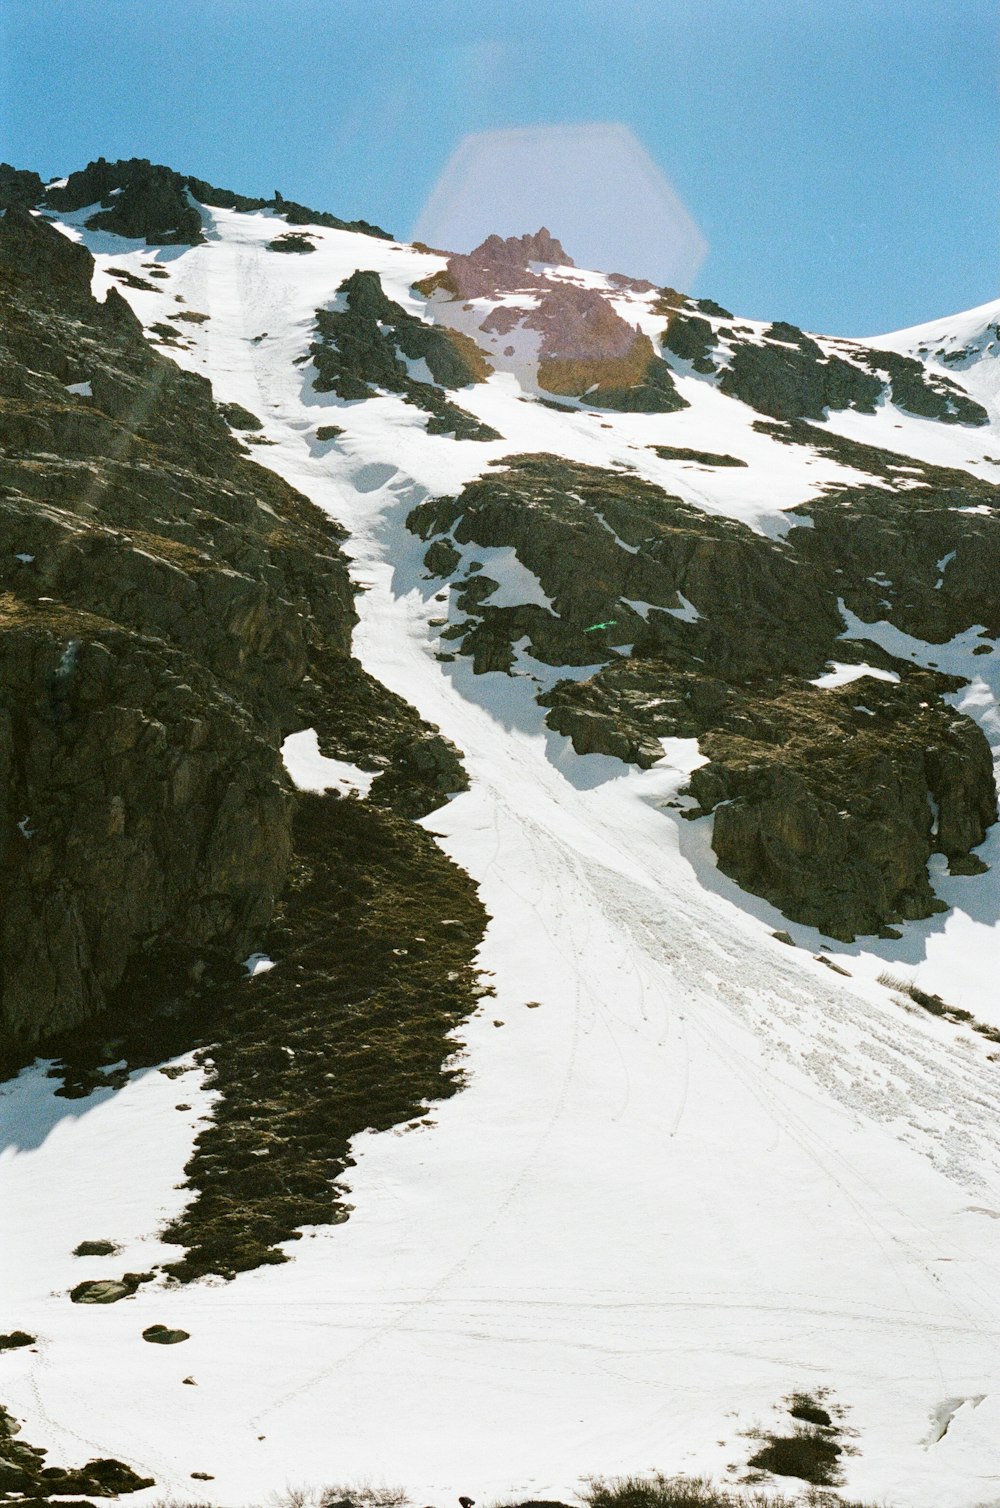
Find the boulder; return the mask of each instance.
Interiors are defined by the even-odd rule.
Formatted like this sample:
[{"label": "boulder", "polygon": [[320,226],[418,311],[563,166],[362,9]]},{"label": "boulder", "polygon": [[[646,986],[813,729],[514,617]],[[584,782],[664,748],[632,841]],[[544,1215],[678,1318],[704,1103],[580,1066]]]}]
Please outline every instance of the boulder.
[{"label": "boulder", "polygon": [[190,1338],[190,1334],[182,1329],[172,1328],[160,1324],[156,1324],[145,1329],[142,1333],[143,1339],[152,1344],[165,1345],[172,1345],[183,1342]]},{"label": "boulder", "polygon": [[77,1285],[71,1291],[71,1301],[78,1304],[110,1304],[131,1296],[135,1289],[132,1285],[122,1281],[106,1280],[91,1280]]}]

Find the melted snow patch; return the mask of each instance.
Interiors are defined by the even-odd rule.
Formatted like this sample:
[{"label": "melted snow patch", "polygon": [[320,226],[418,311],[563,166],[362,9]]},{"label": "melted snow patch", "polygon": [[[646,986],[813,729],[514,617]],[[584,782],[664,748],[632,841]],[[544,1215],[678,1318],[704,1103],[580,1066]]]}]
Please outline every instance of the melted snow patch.
[{"label": "melted snow patch", "polygon": [[343,794],[354,792],[363,797],[367,796],[376,776],[375,772],[367,772],[348,762],[326,757],[319,750],[317,732],[312,728],[287,736],[281,747],[282,758],[288,773],[298,790],[321,793],[335,788]]},{"label": "melted snow patch", "polygon": [[80,382],[66,385],[66,391],[71,394],[83,397],[93,397],[91,382],[87,380]]}]

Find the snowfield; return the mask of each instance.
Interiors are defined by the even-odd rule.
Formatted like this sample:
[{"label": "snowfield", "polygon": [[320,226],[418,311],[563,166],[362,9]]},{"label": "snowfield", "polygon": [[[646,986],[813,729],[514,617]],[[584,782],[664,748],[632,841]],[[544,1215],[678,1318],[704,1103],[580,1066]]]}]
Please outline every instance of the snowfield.
[{"label": "snowfield", "polygon": [[[110,1263],[70,1255],[83,1238],[119,1241],[113,1276],[165,1258],[155,1232],[180,1208],[182,1169],[208,1101],[198,1074],[137,1073],[123,1091],[61,1101],[38,1066],[0,1090],[12,1128],[0,1164],[4,1221],[1,1329],[27,1328],[39,1344],[4,1356],[4,1401],[60,1465],[112,1454],[157,1478],[134,1502],[258,1503],[287,1486],[367,1479],[404,1485],[416,1503],[567,1498],[589,1473],[664,1471],[738,1476],[788,1393],[825,1390],[855,1433],[844,1492],[899,1508],[966,1508],[1000,1503],[1000,1073],[991,1043],[928,1015],[876,981],[887,967],[1000,1025],[997,874],[935,881],[955,910],[906,927],[902,942],[829,944],[717,874],[705,822],[685,824],[669,806],[699,756],[693,741],[666,740],[663,761],[645,773],[573,748],[545,728],[527,676],[482,675],[435,659],[439,583],[423,579],[423,545],[403,525],[417,500],[454,491],[503,454],[545,450],[597,465],[627,464],[698,506],[780,533],[786,511],[854,472],[753,431],[753,412],[695,376],[677,378],[692,408],[670,415],[560,413],[526,401],[515,374],[502,372],[457,400],[506,437],[490,444],[427,436],[422,414],[393,395],[352,406],[313,391],[305,355],[315,312],[356,267],[377,269],[390,296],[416,312],[409,284],[442,266],[441,258],[345,232],[317,229],[312,256],[269,253],[274,217],[216,210],[208,246],[161,250],[74,228],[97,255],[96,294],[113,283],[105,270],[157,259],[171,275],[156,292],[120,289],[147,325],[183,308],[209,315],[172,354],[264,421],[255,455],[347,527],[361,618],[353,644],[363,665],[460,746],[472,788],[423,821],[478,884],[491,919],[480,960],[494,989],[456,1041],[469,1086],[414,1126],[356,1138],[348,1223],[309,1231],[285,1266],[172,1290],[155,1283],[110,1308],[71,1305],[67,1289]],[[966,431],[886,411],[831,420],[839,432],[1000,478],[1000,425]],[[298,785],[357,787],[359,771],[323,758],[306,729],[285,750]],[[972,645],[929,646],[845,618],[846,632],[954,668]],[[1000,746],[999,689],[976,659],[974,687],[957,698]],[[652,442],[727,452],[751,464],[719,472],[654,457]],[[485,570],[524,602],[524,567],[496,550]],[[155,1322],[191,1332],[182,1346],[148,1346],[140,1332]],[[881,671],[833,664],[824,684]],[[336,421],[347,431],[336,443],[318,441],[316,427]]]}]

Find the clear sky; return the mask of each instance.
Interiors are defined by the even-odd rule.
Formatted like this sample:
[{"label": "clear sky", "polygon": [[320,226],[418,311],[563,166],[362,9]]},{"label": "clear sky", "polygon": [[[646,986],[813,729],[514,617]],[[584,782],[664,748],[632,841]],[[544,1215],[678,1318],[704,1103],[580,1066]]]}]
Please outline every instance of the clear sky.
[{"label": "clear sky", "polygon": [[452,152],[467,133],[528,125],[622,122],[634,132],[680,196],[710,245],[694,289],[749,317],[783,317],[815,330],[858,335],[903,326],[986,301],[999,295],[1000,27],[994,0],[82,0],[0,0],[0,157],[52,177],[95,157],[144,156],[247,193],[282,193],[346,217],[362,216],[406,236]]}]

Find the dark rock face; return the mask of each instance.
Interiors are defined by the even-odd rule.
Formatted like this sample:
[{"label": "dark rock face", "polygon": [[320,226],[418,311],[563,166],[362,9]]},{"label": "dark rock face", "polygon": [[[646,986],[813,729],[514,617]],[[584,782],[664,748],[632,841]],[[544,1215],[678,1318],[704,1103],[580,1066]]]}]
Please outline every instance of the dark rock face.
[{"label": "dark rock face", "polygon": [[0,1334],[0,1352],[25,1348],[35,1344],[37,1337],[22,1331],[16,1330],[5,1334]]},{"label": "dark rock face", "polygon": [[[774,322],[764,331],[762,340],[746,340],[737,327],[715,326],[708,319],[690,312],[689,303],[665,289],[656,309],[669,317],[661,339],[665,350],[691,364],[694,371],[706,375],[717,374],[720,390],[779,420],[822,419],[826,410],[837,411],[852,408],[870,414],[884,395],[906,411],[950,423],[977,425],[989,422],[987,412],[951,379],[929,371],[916,359],[843,342],[836,343],[845,355],[825,353],[816,341],[789,322]],[[729,318],[718,306],[703,300],[696,305],[704,312]]]},{"label": "dark rock face", "polygon": [[[549,455],[512,457],[466,487],[458,499],[429,501],[411,512],[409,526],[425,538],[514,548],[520,560],[537,575],[554,603],[554,612],[537,606],[501,608],[474,605],[475,579],[457,583],[460,607],[468,601],[469,622],[449,636],[470,653],[494,639],[510,644],[527,632],[529,653],[549,664],[587,664],[617,661],[617,646],[634,644],[636,655],[663,652],[689,642],[690,626],[672,615],[682,609],[679,592],[697,605],[723,595],[742,622],[742,633],[732,637],[724,623],[707,619],[697,626],[700,653],[707,662],[738,671],[750,663],[760,672],[783,658],[805,671],[841,626],[835,606],[804,582],[787,552],[731,520],[713,518],[631,474],[569,463]],[[629,603],[648,604],[645,615]]]},{"label": "dark rock face", "polygon": [[315,244],[309,236],[300,233],[288,232],[268,243],[268,250],[289,254],[308,254],[315,251]]},{"label": "dark rock face", "polygon": [[945,423],[979,425],[989,422],[987,412],[955,383],[940,374],[930,374],[922,364],[914,358],[883,350],[866,352],[865,359],[875,372],[887,374],[890,382],[892,401],[899,407],[914,414],[935,419]]},{"label": "dark rock face", "polygon": [[[0,626],[0,680],[10,704],[0,735],[0,787],[7,793],[3,811],[5,896],[0,942],[4,963],[3,1009],[8,1028],[22,1038],[59,1028],[74,1014],[91,1014],[105,1005],[139,957],[208,956],[216,949],[246,949],[269,917],[289,862],[288,798],[275,750],[257,734],[251,718],[188,660],[141,634],[125,632],[78,610],[45,611],[6,598]],[[119,576],[122,592],[143,590],[142,576]]]},{"label": "dark rock face", "polygon": [[[375,396],[379,390],[401,394],[406,401],[430,413],[427,429],[430,434],[454,434],[457,439],[494,440],[501,436],[447,399],[441,389],[456,389],[485,380],[492,369],[473,341],[459,333],[423,323],[385,295],[378,273],[358,270],[343,282],[338,290],[346,305],[343,310],[318,310],[316,325],[319,338],[310,348],[318,375],[315,382],[317,392],[331,391],[344,400],[359,400]],[[424,359],[434,384],[411,377],[405,359]]]},{"label": "dark rock face", "polygon": [[[746,718],[747,728],[735,731],[733,718],[703,738],[701,748],[712,762],[693,773],[689,787],[705,811],[714,810],[713,846],[721,868],[748,890],[766,897],[788,914],[842,939],[945,908],[932,894],[925,869],[930,851],[965,851],[982,841],[996,815],[990,749],[975,724],[926,703],[917,687],[902,689],[869,679],[816,696],[809,687],[755,706]],[[935,830],[928,796],[955,812],[956,823],[939,819]],[[860,695],[867,712],[855,706]]]},{"label": "dark rock face", "polygon": [[[69,305],[88,299],[94,261],[84,247],[67,241],[43,222],[16,207],[8,209],[0,223],[0,264],[7,282],[16,279],[37,291],[48,289]],[[123,300],[117,298],[104,317],[129,321],[137,328],[137,323]]]},{"label": "dark rock face", "polygon": [[[393,240],[391,233],[362,219],[344,220],[327,212],[321,212],[287,199],[276,191],[273,199],[266,204],[281,214],[289,225],[318,225],[326,228],[339,229],[367,235],[384,240]],[[218,197],[208,197],[198,194],[195,182],[191,181],[192,191],[206,204],[222,204],[222,199]],[[210,190],[217,196],[221,191]]]},{"label": "dark rock face", "polygon": [[19,170],[6,163],[0,163],[0,209],[11,207],[27,209],[38,203],[42,196],[44,186],[38,174],[28,170]]},{"label": "dark rock face", "polygon": [[[961,870],[997,815],[991,755],[980,729],[940,700],[958,681],[894,661],[876,646],[844,643],[839,599],[868,622],[884,615],[887,589],[894,623],[937,642],[976,622],[997,623],[996,597],[989,584],[1000,569],[1000,516],[963,513],[996,490],[964,474],[925,467],[919,495],[875,486],[836,490],[810,505],[813,525],[776,542],[692,508],[639,478],[540,456],[521,456],[468,485],[458,498],[431,500],[412,511],[408,525],[428,541],[427,569],[451,577],[457,616],[441,637],[472,659],[476,672],[511,669],[515,644],[526,639],[527,653],[546,664],[603,665],[588,681],[565,680],[541,697],[550,727],[571,737],[577,753],[599,752],[648,766],[661,757],[661,737],[697,737],[709,762],[690,778],[698,815],[714,810],[713,843],[721,869],[795,918],[843,938],[940,909],[928,883],[927,860],[936,850]],[[539,580],[554,606],[489,607],[495,582],[471,571],[461,576],[462,545],[509,546]],[[832,658],[864,660],[897,672],[899,683],[870,679],[831,691],[808,684]],[[892,478],[896,458],[833,439],[839,458]],[[971,567],[939,581],[938,561],[952,549]],[[794,431],[801,443],[819,433],[804,425]]]},{"label": "dark rock face", "polygon": [[[4,282],[0,487],[0,538],[4,544],[0,609],[0,675],[5,705],[0,728],[5,899],[0,927],[4,1022],[13,1035],[27,1040],[101,1009],[141,958],[233,956],[268,918],[289,860],[288,790],[274,742],[266,737],[307,667],[307,650],[269,547],[258,502],[276,491],[249,478],[202,381],[179,373],[147,348],[128,310],[114,294],[102,308],[89,299],[89,257],[42,223],[9,212],[0,225],[0,273]],[[328,605],[340,617],[339,642],[345,654],[350,630],[350,593],[342,574]],[[90,400],[65,391],[73,378],[91,382]],[[200,459],[211,471],[199,482],[192,473]]]},{"label": "dark rock face", "polygon": [[[41,220],[10,208],[0,221],[0,850],[4,884],[0,929],[0,1015],[8,1042],[27,1043],[86,1019],[152,975],[191,979],[235,965],[267,925],[290,864],[292,802],[279,751],[282,734],[313,723],[331,748],[369,763],[380,733],[388,766],[373,797],[427,810],[464,779],[454,754],[400,702],[370,684],[350,657],[352,595],[335,525],[277,478],[249,464],[212,400],[210,386],[149,348],[130,309],[113,290],[101,306],[90,297],[91,258]],[[440,767],[421,772],[408,767],[415,735],[440,748]]]},{"label": "dark rock face", "polygon": [[878,378],[837,357],[824,357],[819,345],[797,331],[795,343],[773,341],[763,347],[744,342],[735,346],[729,367],[722,371],[719,386],[723,391],[748,403],[759,411],[780,418],[821,418],[826,408],[837,410],[853,407],[863,412],[873,412],[884,387]]},{"label": "dark rock face", "polygon": [[218,405],[219,412],[230,428],[239,431],[257,432],[263,428],[262,420],[238,403],[224,403]]},{"label": "dark rock face", "polygon": [[71,212],[100,200],[102,209],[89,218],[88,225],[152,243],[196,245],[203,241],[201,215],[186,193],[187,181],[171,169],[139,159],[109,163],[102,158],[70,175],[65,186],[46,192],[46,204],[58,211]]},{"label": "dark rock face", "polygon": [[715,372],[716,366],[711,355],[715,342],[715,333],[711,324],[707,319],[678,311],[671,312],[669,322],[662,337],[663,346],[682,360],[691,362],[694,370],[700,373]]}]

